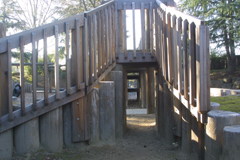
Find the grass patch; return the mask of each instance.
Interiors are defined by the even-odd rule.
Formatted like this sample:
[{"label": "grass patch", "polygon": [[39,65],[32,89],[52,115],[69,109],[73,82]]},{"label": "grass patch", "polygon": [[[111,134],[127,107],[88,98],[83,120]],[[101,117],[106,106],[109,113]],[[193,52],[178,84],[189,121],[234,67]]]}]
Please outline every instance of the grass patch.
[{"label": "grass patch", "polygon": [[211,97],[211,102],[215,102],[220,104],[220,110],[230,111],[239,113],[240,111],[240,95],[232,95],[230,96],[215,97]]}]

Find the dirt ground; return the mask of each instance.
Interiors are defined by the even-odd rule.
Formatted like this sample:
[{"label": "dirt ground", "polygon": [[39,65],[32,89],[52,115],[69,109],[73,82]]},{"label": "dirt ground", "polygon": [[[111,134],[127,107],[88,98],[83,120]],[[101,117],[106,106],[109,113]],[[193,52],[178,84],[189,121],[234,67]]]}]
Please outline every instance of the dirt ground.
[{"label": "dirt ground", "polygon": [[68,150],[64,149],[62,153],[52,154],[54,153],[49,153],[43,150],[41,150],[33,154],[29,154],[24,156],[16,156],[12,159],[17,160],[21,159],[36,160],[89,160],[122,160],[126,159],[131,160],[184,160],[193,159],[180,152],[179,146],[169,146],[165,145],[164,141],[160,139],[157,133],[155,121],[155,116],[152,114],[148,115],[127,115],[127,127],[124,138],[120,139],[117,139],[115,145],[105,145],[103,144],[96,146],[89,145],[83,149],[79,150]]}]

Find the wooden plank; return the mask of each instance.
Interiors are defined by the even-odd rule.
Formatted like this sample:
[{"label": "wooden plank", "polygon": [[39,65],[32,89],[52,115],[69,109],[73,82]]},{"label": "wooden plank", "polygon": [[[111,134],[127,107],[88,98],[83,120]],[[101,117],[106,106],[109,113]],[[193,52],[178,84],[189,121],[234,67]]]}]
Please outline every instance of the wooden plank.
[{"label": "wooden plank", "polygon": [[108,22],[109,24],[108,18],[108,14],[107,9],[104,10],[105,16],[105,44],[106,48],[105,46],[106,50],[106,68],[108,68],[109,64],[109,34],[108,30],[109,32],[109,27]]},{"label": "wooden plank", "polygon": [[88,24],[87,26],[88,22],[86,17],[84,20],[83,35],[84,35],[83,38],[83,44],[84,42],[83,47],[83,81],[84,81],[86,86],[88,86],[89,85],[88,80]]},{"label": "wooden plank", "polygon": [[152,58],[154,56],[153,47],[153,6],[151,1],[150,4],[150,11],[149,9],[150,13],[150,50],[152,54]]},{"label": "wooden plank", "polygon": [[[160,64],[160,62],[159,59],[160,61],[159,54],[160,56],[159,49],[159,24],[158,17],[159,19],[157,9],[155,9],[155,43],[156,51],[155,55],[159,64]],[[159,66],[160,68],[160,65]]]},{"label": "wooden plank", "polygon": [[140,78],[139,75],[127,75],[127,79],[139,79]]},{"label": "wooden plank", "polygon": [[193,23],[192,22],[189,26],[189,74],[190,82],[189,80],[190,96],[189,103],[194,106],[196,106],[195,102],[196,94],[196,49],[195,32],[195,24]]},{"label": "wooden plank", "polygon": [[88,31],[88,35],[89,49],[88,48],[89,52],[89,67],[88,65],[89,69],[89,85],[92,84],[93,80],[92,74],[93,72],[92,73],[93,68],[93,64],[92,59],[93,59],[92,46],[92,17],[90,16],[88,16],[88,26],[89,30]]},{"label": "wooden plank", "polygon": [[167,35],[166,20],[166,15],[164,11],[162,16],[163,18],[163,22],[162,20],[163,24],[163,53],[164,53],[163,55],[164,59],[163,57],[164,71],[163,69],[164,73],[164,76],[167,81],[168,79],[168,63],[167,59],[168,55],[167,44]]},{"label": "wooden plank", "polygon": [[70,71],[71,73],[70,69],[71,71],[70,64],[70,60],[71,62],[69,51],[69,45],[70,39],[69,32],[70,34],[69,29],[69,23],[67,22],[65,22],[65,44],[66,60],[66,78],[67,94],[70,95],[71,79],[71,75]]},{"label": "wooden plank", "polygon": [[123,5],[124,10],[124,14],[123,18],[124,20],[124,37],[123,35],[124,41],[123,45],[125,56],[126,59],[127,57],[127,38],[126,23],[126,2],[124,2]]},{"label": "wooden plank", "polygon": [[59,88],[60,84],[59,77],[59,58],[58,43],[58,26],[56,25],[54,26],[55,40],[55,64],[54,68],[55,78],[55,89],[56,99],[60,99],[59,94]]},{"label": "wooden plank", "polygon": [[176,90],[178,86],[178,67],[177,63],[178,65],[177,58],[177,37],[176,22],[176,16],[174,16],[176,15],[172,16],[172,50],[173,54],[172,52],[173,56],[173,85]]},{"label": "wooden plank", "polygon": [[118,46],[118,35],[119,37],[118,32],[119,32],[118,27],[118,13],[117,8],[118,6],[116,2],[115,4],[115,54],[117,59],[118,57],[118,48],[117,50]]},{"label": "wooden plank", "polygon": [[93,17],[93,55],[94,53],[93,58],[93,65],[94,63],[93,68],[93,74],[94,72],[93,80],[95,81],[97,77],[97,67],[96,63],[97,57],[97,48],[98,50],[97,45],[97,26],[96,26],[97,24],[96,20],[96,16],[94,13],[92,19]]},{"label": "wooden plank", "polygon": [[25,114],[25,94],[24,79],[24,45],[23,38],[21,35],[20,40],[20,78],[21,94],[21,115],[24,116]]},{"label": "wooden plank", "polygon": [[209,30],[207,26],[203,25],[202,24],[199,28],[198,26],[197,35],[197,57],[196,55],[197,69],[197,93],[196,98],[197,96],[197,107],[199,112],[206,112],[210,110],[210,73],[209,46]]},{"label": "wooden plank", "polygon": [[144,3],[141,3],[141,24],[142,38],[142,56],[144,59],[145,55],[145,38],[146,40],[145,35],[145,14]]},{"label": "wooden plank", "polygon": [[36,35],[35,33],[32,33],[32,87],[33,85],[32,89],[33,93],[32,92],[33,100],[33,109],[35,112],[36,108],[36,103],[37,99],[36,94],[37,78],[37,64],[36,66],[37,60],[37,56],[35,43]]},{"label": "wooden plank", "polygon": [[116,44],[115,46],[116,42],[115,43],[116,39],[116,29],[115,20],[116,16],[114,15],[116,15],[114,10],[115,8],[114,4],[113,6],[112,4],[111,11],[112,15],[112,19],[111,22],[112,20],[111,26],[112,24],[112,40],[113,38],[112,43],[112,61],[115,62],[116,60],[116,50],[115,52],[116,48]]},{"label": "wooden plank", "polygon": [[8,109],[9,117],[9,121],[12,121],[13,119],[13,112],[12,97],[12,89],[13,91],[12,87],[13,89],[12,82],[12,67],[11,63],[12,65],[11,60],[12,56],[11,47],[11,41],[9,40],[7,44],[8,44],[7,57],[8,55],[7,59],[8,63],[8,73],[7,71],[8,75]]},{"label": "wooden plank", "polygon": [[106,68],[106,43],[105,39],[106,41],[105,36],[106,32],[105,31],[105,24],[106,26],[105,19],[105,14],[104,10],[102,11],[101,12],[102,26],[102,32],[101,30],[102,34],[102,38],[101,36],[102,40],[102,50],[103,48],[102,55],[102,71],[103,73]]},{"label": "wooden plank", "polygon": [[132,2],[132,8],[133,22],[133,48],[134,58],[136,58],[136,42],[135,37],[136,39],[135,32],[135,4],[136,3]]},{"label": "wooden plank", "polygon": [[91,109],[88,103],[88,96],[85,96],[83,97],[84,101],[83,99],[84,111],[84,141],[86,141],[90,140],[91,136],[91,123],[90,116],[91,110],[89,109]]},{"label": "wooden plank", "polygon": [[127,88],[128,92],[139,92],[139,88],[128,88],[128,90]]},{"label": "wooden plank", "polygon": [[172,36],[171,21],[171,14],[168,14],[167,17],[167,35],[168,39],[167,43],[168,49],[167,47],[168,53],[168,81],[171,83],[169,84],[173,84],[173,62],[172,47]]},{"label": "wooden plank", "polygon": [[146,52],[145,58],[142,57],[142,53],[141,52],[137,52],[136,54],[136,58],[133,57],[133,52],[129,52],[131,53],[128,53],[128,55],[127,59],[125,58],[124,53],[119,53],[119,60],[118,58],[117,63],[136,63],[137,66],[137,63],[154,63],[151,65],[155,65],[154,62],[158,62],[157,61],[155,57],[153,58],[152,59],[151,54],[150,52]]},{"label": "wooden plank", "polygon": [[182,85],[183,77],[182,62],[182,48],[181,50],[182,46],[181,38],[182,26],[182,19],[180,18],[178,18],[177,23],[178,21],[177,26],[177,30],[178,28],[177,33],[177,58],[178,74],[178,89],[179,93],[183,94],[181,95],[185,94],[183,92]]},{"label": "wooden plank", "polygon": [[98,12],[97,17],[97,27],[98,31],[97,32],[98,36],[97,34],[98,38],[98,77],[101,75],[102,71],[102,54],[103,50],[102,43],[103,45],[102,40],[102,23],[101,12]]},{"label": "wooden plank", "polygon": [[155,2],[154,0],[146,1],[141,0],[141,1],[132,0],[130,1],[123,1],[121,2],[115,1],[118,5],[118,10],[123,10],[123,2],[126,2],[126,8],[127,10],[131,10],[132,8],[132,2],[136,3],[135,4],[135,9],[141,9],[141,3],[144,3],[144,9],[149,9],[150,7],[149,1],[150,3],[151,1],[154,5],[155,8],[155,5],[156,7]]},{"label": "wooden plank", "polygon": [[108,45],[109,49],[109,53],[108,51],[109,55],[109,65],[111,65],[113,61],[113,57],[112,53],[113,55],[112,48],[112,39],[113,41],[112,36],[112,20],[111,7],[109,7],[107,11],[108,11],[108,30],[109,34],[108,32],[108,37],[109,47]]},{"label": "wooden plank", "polygon": [[189,99],[188,90],[189,79],[187,78],[189,78],[188,71],[189,67],[188,69],[189,65],[188,67],[188,57],[187,42],[188,34],[187,36],[188,25],[188,21],[186,20],[184,21],[183,32],[183,63],[184,79],[184,98],[188,100]]},{"label": "wooden plank", "polygon": [[43,38],[44,54],[44,101],[47,106],[48,103],[48,64],[47,49],[47,40],[46,29],[44,29],[43,32]]},{"label": "wooden plank", "polygon": [[115,4],[115,50],[116,58],[118,58],[118,48],[117,50],[118,46],[118,35],[119,37],[118,32],[119,32],[118,27],[118,11],[117,10],[118,6],[116,2]]},{"label": "wooden plank", "polygon": [[12,46],[11,44],[11,49],[13,49],[19,47],[19,37],[22,36],[25,45],[26,45],[32,42],[32,37],[31,35],[33,31],[36,35],[36,41],[38,41],[42,39],[42,30],[45,29],[46,29],[46,36],[49,37],[54,35],[54,33],[52,29],[54,26],[55,25],[59,26],[59,33],[65,32],[64,31],[65,26],[64,24],[65,22],[69,22],[70,26],[69,25],[70,29],[74,29],[75,27],[75,26],[74,22],[77,17],[80,21],[80,25],[83,26],[84,22],[83,23],[84,17],[84,13],[79,13],[81,14],[76,15],[60,20],[38,27],[28,30],[22,32],[9,36],[1,38],[0,41],[1,46],[0,49],[0,53],[1,53],[7,52],[7,40],[11,40]]},{"label": "wooden plank", "polygon": [[80,50],[80,26],[79,19],[76,19],[75,22],[75,30],[76,36],[75,34],[76,42],[75,40],[76,44],[75,46],[76,48],[76,65],[75,63],[76,69],[75,67],[76,81],[77,89],[80,89],[81,80],[80,79],[81,75],[80,74],[81,70],[81,66],[80,66],[81,64],[80,53],[81,55]]},{"label": "wooden plank", "polygon": [[83,102],[84,98],[81,98],[77,100],[72,103],[73,107],[72,105],[72,142],[79,142],[84,141],[84,129],[85,131],[84,126],[84,106]]}]

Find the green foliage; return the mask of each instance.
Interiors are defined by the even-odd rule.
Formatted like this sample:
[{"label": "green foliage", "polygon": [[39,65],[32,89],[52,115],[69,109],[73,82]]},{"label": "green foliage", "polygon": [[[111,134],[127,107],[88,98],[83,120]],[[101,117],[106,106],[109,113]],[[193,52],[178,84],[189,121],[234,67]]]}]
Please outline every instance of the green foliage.
[{"label": "green foliage", "polygon": [[192,15],[193,15],[205,20],[205,24],[209,26],[210,32],[210,38],[212,42],[217,44],[216,48],[220,47],[224,47],[227,55],[229,68],[232,69],[236,66],[235,61],[236,63],[235,56],[235,50],[238,45],[239,45],[240,39],[240,9],[239,11],[240,5],[240,0],[181,0],[181,5],[178,7],[180,7],[182,11],[186,11]]},{"label": "green foliage", "polygon": [[233,95],[231,96],[215,97],[211,97],[211,102],[215,102],[220,104],[220,109],[222,110],[235,112],[239,113],[240,111],[240,99],[239,95]]}]

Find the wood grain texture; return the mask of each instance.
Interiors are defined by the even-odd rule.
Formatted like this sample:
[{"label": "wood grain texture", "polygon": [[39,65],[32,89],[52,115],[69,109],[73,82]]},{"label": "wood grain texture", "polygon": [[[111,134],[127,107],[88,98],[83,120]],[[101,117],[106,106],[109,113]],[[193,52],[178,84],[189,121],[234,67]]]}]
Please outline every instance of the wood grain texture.
[{"label": "wood grain texture", "polygon": [[145,57],[145,38],[146,40],[145,35],[145,14],[144,3],[141,3],[141,29],[142,33],[141,31],[142,35],[142,57]]},{"label": "wood grain texture", "polygon": [[24,45],[23,38],[21,35],[20,40],[20,78],[21,94],[21,115],[24,116],[25,114],[25,93],[24,78]]},{"label": "wood grain texture", "polygon": [[71,79],[71,70],[70,65],[71,61],[69,51],[69,45],[70,39],[69,24],[67,21],[65,24],[65,44],[66,60],[66,78],[67,94],[70,95]]},{"label": "wood grain texture", "polygon": [[132,2],[132,13],[133,19],[132,17],[133,21],[133,50],[134,58],[136,58],[136,43],[135,28],[135,4],[136,3]]},{"label": "wood grain texture", "polygon": [[125,56],[126,59],[127,57],[127,37],[126,22],[126,2],[123,3],[123,9],[124,7],[123,11],[124,9],[123,21],[124,19],[124,36],[123,37],[124,41],[123,45]]},{"label": "wood grain texture", "polygon": [[188,27],[188,21],[186,20],[184,21],[183,32],[183,64],[184,80],[184,95],[185,99],[187,99],[188,101],[189,97],[188,92],[189,79],[189,75],[188,68],[189,70],[188,60],[188,56],[187,41],[188,37],[187,33]]},{"label": "wood grain texture", "polygon": [[37,60],[37,56],[35,42],[36,44],[35,38],[36,40],[36,34],[34,33],[32,33],[32,89],[33,103],[32,101],[33,105],[33,110],[36,110],[36,103],[37,99],[36,94],[37,78],[37,64],[36,66]]},{"label": "wood grain texture", "polygon": [[8,55],[7,59],[8,65],[8,109],[9,117],[9,121],[12,121],[13,119],[13,112],[12,97],[12,87],[13,89],[12,82],[12,65],[11,60],[12,56],[11,47],[11,41],[8,41],[7,46],[8,44],[8,50],[7,55]]},{"label": "wood grain texture", "polygon": [[43,29],[43,39],[44,55],[44,100],[45,104],[48,104],[48,64],[47,49],[47,40],[46,29]]},{"label": "wood grain texture", "polygon": [[55,40],[55,62],[54,71],[55,77],[54,75],[55,81],[55,89],[56,99],[60,99],[59,92],[60,87],[59,74],[59,58],[58,43],[58,26],[56,25],[54,26]]}]

